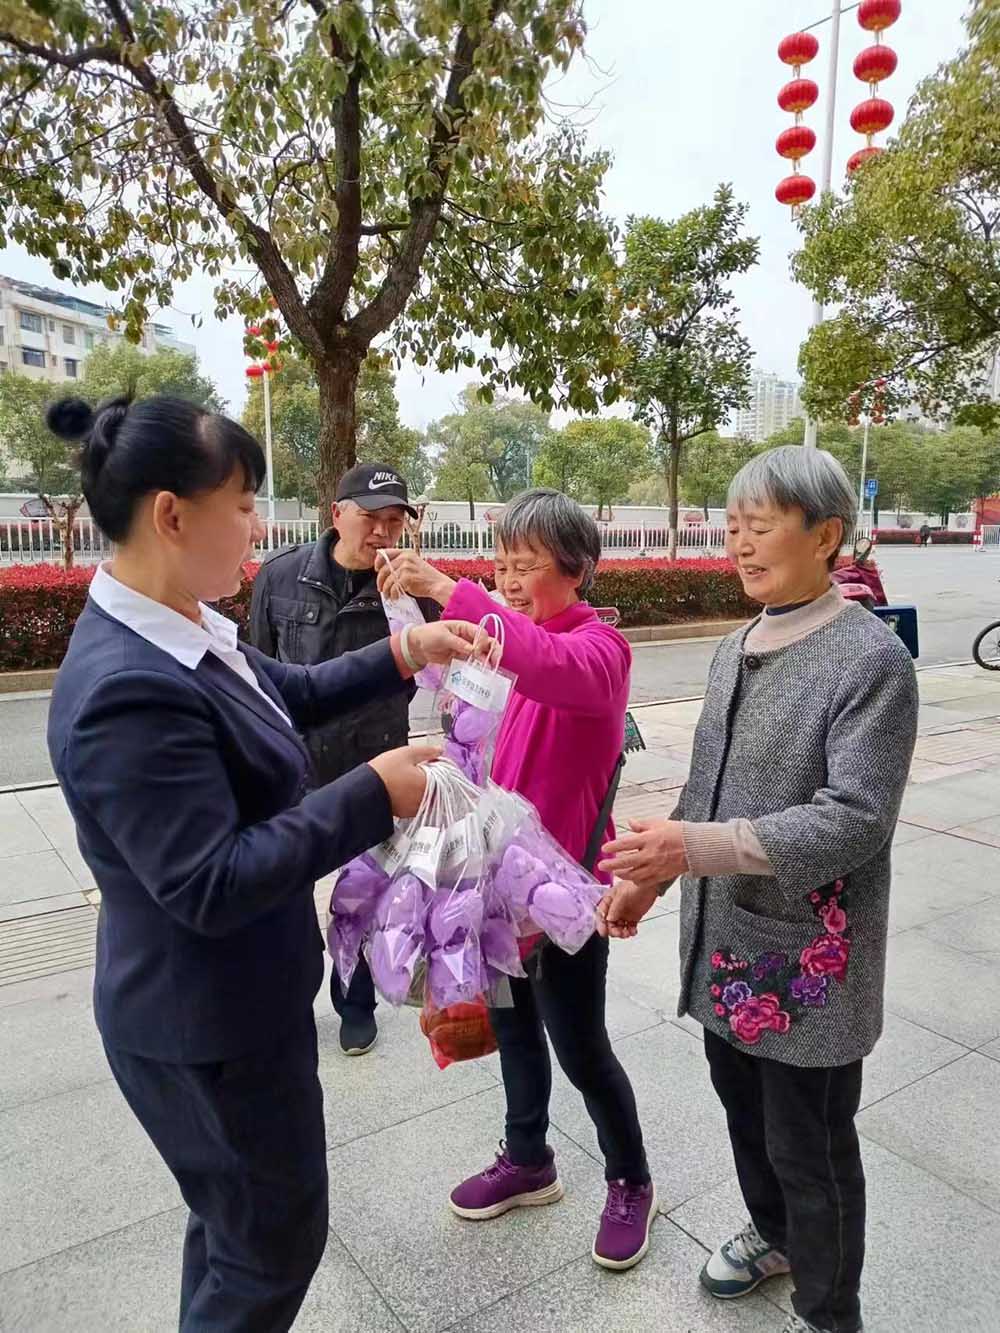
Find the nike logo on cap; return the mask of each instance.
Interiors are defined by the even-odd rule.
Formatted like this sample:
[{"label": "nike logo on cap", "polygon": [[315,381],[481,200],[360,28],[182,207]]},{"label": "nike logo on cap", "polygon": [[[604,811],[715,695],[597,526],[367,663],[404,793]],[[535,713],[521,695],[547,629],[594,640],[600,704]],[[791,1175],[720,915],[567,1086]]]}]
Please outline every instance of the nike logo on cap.
[{"label": "nike logo on cap", "polygon": [[385,481],[377,481],[373,480],[369,482],[369,490],[381,488],[387,486],[400,486],[401,482],[396,478],[392,478]]}]

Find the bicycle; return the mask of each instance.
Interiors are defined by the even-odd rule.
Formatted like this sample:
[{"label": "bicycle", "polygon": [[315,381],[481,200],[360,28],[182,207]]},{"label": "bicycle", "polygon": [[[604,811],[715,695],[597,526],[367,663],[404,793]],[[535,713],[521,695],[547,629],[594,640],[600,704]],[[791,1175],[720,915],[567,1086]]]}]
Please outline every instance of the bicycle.
[{"label": "bicycle", "polygon": [[1000,671],[1000,621],[995,621],[988,625],[978,634],[973,645],[973,655],[978,665],[984,669],[991,671]]}]

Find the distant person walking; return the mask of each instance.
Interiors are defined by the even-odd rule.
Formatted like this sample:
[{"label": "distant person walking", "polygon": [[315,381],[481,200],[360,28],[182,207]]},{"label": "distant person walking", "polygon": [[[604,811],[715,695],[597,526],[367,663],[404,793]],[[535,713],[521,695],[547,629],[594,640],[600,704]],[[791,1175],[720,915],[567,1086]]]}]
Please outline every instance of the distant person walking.
[{"label": "distant person walking", "polygon": [[918,534],[918,544],[922,547],[928,547],[931,543],[931,528],[926,522],[920,526]]}]

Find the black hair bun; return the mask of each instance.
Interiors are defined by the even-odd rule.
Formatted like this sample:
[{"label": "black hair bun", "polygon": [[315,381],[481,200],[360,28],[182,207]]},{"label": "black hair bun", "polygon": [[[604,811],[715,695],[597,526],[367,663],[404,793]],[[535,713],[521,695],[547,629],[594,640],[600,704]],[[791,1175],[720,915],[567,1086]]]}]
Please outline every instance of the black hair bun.
[{"label": "black hair bun", "polygon": [[49,428],[53,433],[63,439],[72,440],[81,439],[91,431],[95,419],[93,410],[89,404],[79,398],[66,397],[50,404],[46,412],[46,421]]}]

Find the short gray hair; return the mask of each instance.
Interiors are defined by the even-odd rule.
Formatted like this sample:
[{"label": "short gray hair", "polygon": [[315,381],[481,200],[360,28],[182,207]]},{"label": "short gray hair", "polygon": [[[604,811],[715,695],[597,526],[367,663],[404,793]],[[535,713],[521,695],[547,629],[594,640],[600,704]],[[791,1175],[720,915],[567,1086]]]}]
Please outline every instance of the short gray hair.
[{"label": "short gray hair", "polygon": [[802,511],[806,527],[811,528],[830,519],[839,519],[843,525],[842,545],[850,542],[856,522],[858,504],[855,492],[842,465],[826,450],[790,445],[771,449],[750,460],[730,482],[727,502],[743,511],[752,505],[772,504],[785,511],[796,507]]},{"label": "short gray hair", "polygon": [[564,493],[549,488],[535,488],[519,494],[506,507],[495,526],[496,542],[508,550],[521,544],[544,549],[551,554],[561,571],[569,577],[580,577],[579,592],[581,597],[586,596],[592,586],[601,552],[600,532],[594,519]]}]

